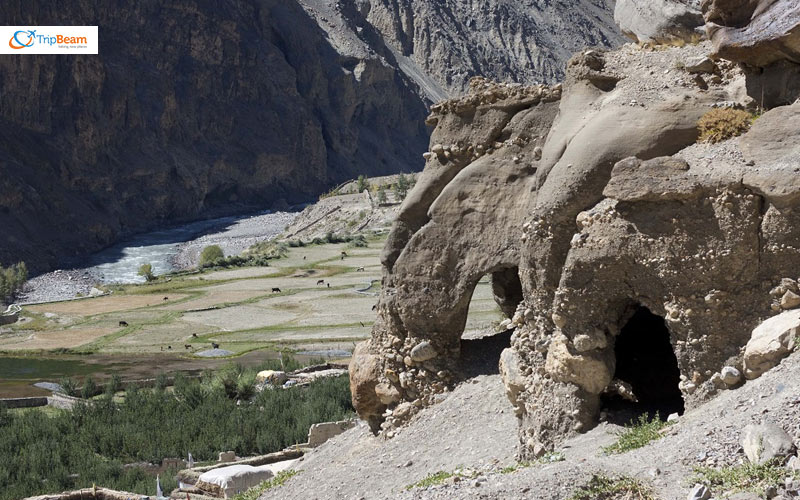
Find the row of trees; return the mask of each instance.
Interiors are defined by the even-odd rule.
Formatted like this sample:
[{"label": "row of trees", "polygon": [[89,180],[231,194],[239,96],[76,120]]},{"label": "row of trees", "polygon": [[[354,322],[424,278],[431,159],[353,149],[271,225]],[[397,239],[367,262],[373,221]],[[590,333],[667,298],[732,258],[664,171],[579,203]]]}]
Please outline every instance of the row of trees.
[{"label": "row of trees", "polygon": [[[397,177],[396,182],[387,186],[383,184],[377,186],[376,193],[376,197],[379,204],[387,203],[387,187],[393,191],[396,200],[403,200],[406,196],[408,192],[413,186],[415,182],[414,178],[401,173]],[[357,189],[359,193],[365,190],[373,190],[373,186],[371,186],[364,175],[359,175],[357,182]]]},{"label": "row of trees", "polygon": [[[40,410],[0,410],[0,500],[6,500],[97,485],[143,494],[154,494],[154,478],[140,468],[124,468],[123,464],[144,461],[156,463],[167,457],[186,457],[188,452],[201,461],[216,459],[218,451],[233,450],[240,456],[269,453],[306,440],[308,429],[314,423],[343,419],[352,415],[348,379],[344,377],[322,379],[309,386],[259,392],[237,404],[238,392],[249,383],[237,383],[242,378],[250,379],[250,370],[229,368],[201,381],[177,377],[173,391],[167,391],[161,385],[151,389],[128,388],[123,403],[116,403],[109,394],[75,406],[72,411],[61,411],[51,416]],[[172,474],[162,474],[162,485],[167,492],[175,486],[170,483]]]},{"label": "row of trees", "polygon": [[28,271],[25,262],[20,262],[6,268],[0,267],[0,303],[11,303],[16,295],[20,291],[27,280],[28,276]]}]

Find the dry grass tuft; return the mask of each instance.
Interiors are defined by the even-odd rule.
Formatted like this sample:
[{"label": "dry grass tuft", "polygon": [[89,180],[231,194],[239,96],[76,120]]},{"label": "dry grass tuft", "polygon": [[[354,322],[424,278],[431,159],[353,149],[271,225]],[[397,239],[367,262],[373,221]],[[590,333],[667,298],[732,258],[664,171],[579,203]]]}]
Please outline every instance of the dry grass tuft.
[{"label": "dry grass tuft", "polygon": [[710,111],[703,115],[698,122],[698,126],[700,133],[699,142],[717,143],[743,134],[748,131],[756,116],[748,112],[731,108],[718,108]]}]

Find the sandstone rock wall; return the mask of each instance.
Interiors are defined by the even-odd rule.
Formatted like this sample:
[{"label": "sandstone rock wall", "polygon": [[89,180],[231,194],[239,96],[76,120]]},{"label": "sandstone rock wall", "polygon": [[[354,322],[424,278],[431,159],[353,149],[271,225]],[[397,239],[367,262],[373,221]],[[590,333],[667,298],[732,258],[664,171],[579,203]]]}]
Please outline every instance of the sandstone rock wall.
[{"label": "sandstone rock wall", "polygon": [[[678,48],[643,49],[629,44],[616,52],[585,51],[570,59],[563,87],[515,89],[474,80],[469,96],[435,106],[428,122],[436,126],[423,175],[406,202],[383,254],[384,284],[372,340],[359,346],[351,377],[358,413],[385,434],[459,380],[460,338],[476,279],[488,273],[499,276],[498,301],[515,331],[499,363],[506,389],[520,419],[521,456],[538,455],[564,437],[596,425],[603,391],[613,387],[618,355],[614,345],[624,326],[640,307],[663,319],[680,376],[675,382],[686,408],[693,408],[726,387],[721,374],[723,368],[743,370],[742,351],[756,325],[785,308],[798,305],[783,297],[797,288],[798,244],[796,166],[799,160],[795,145],[800,105],[776,107],[759,117],[746,135],[717,144],[698,143],[698,119],[716,107],[758,108],[757,96],[747,95],[752,74],[723,59],[700,66],[693,63],[713,50],[710,42]],[[518,276],[522,301],[515,306],[508,299],[514,272]]]}]

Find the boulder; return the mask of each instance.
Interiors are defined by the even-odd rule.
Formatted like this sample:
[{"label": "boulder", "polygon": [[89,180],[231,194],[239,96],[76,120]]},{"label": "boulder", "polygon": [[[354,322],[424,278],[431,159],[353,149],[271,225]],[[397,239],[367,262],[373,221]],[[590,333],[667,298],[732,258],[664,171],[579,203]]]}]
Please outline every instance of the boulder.
[{"label": "boulder", "polygon": [[355,348],[349,368],[351,394],[353,405],[360,417],[368,422],[374,431],[380,426],[380,416],[387,406],[380,401],[375,389],[381,377],[381,369],[380,358],[369,351],[369,342],[361,342]]},{"label": "boulder", "polygon": [[720,373],[720,377],[722,381],[725,385],[729,387],[737,385],[741,380],[742,376],[740,371],[734,367],[730,366],[727,366],[722,369]]},{"label": "boulder", "polygon": [[744,450],[745,454],[750,462],[756,464],[764,464],[775,459],[784,461],[795,452],[795,448],[792,438],[779,426],[773,423],[766,422],[761,424],[751,424],[745,427],[741,435],[740,443]]},{"label": "boulder", "polygon": [[685,68],[688,73],[713,73],[717,68],[716,63],[706,56],[697,56],[687,60],[685,63]]},{"label": "boulder", "polygon": [[703,0],[703,8],[707,33],[714,45],[716,56],[752,66],[765,67],[782,60],[800,63],[800,5],[794,0]]},{"label": "boulder", "polygon": [[696,484],[690,491],[687,497],[687,500],[705,500],[709,499],[711,495],[710,491],[706,485],[700,484]]},{"label": "boulder", "polygon": [[521,415],[523,408],[518,399],[518,395],[525,390],[526,384],[525,378],[520,369],[518,355],[514,350],[508,348],[503,350],[500,357],[499,368],[500,374],[504,383],[507,397],[514,407],[518,416]]},{"label": "boulder", "polygon": [[704,21],[697,1],[689,0],[617,0],[614,13],[614,20],[626,36],[640,43],[651,42],[666,44],[678,41],[684,42],[698,41],[703,35],[702,28]]},{"label": "boulder", "polygon": [[286,373],[282,371],[264,370],[257,373],[256,378],[257,383],[268,383],[275,386],[279,386],[284,384],[288,379],[288,377]]},{"label": "boulder", "polygon": [[780,305],[784,309],[793,309],[800,306],[800,295],[789,290],[784,293],[781,299]]},{"label": "boulder", "polygon": [[419,363],[425,362],[438,356],[436,349],[427,341],[423,341],[415,346],[411,351],[410,356],[413,361]]},{"label": "boulder", "polygon": [[784,312],[767,320],[754,329],[750,339],[745,348],[744,361],[745,376],[749,379],[754,379],[775,366],[794,349],[796,336],[800,333],[800,310],[793,310]]}]

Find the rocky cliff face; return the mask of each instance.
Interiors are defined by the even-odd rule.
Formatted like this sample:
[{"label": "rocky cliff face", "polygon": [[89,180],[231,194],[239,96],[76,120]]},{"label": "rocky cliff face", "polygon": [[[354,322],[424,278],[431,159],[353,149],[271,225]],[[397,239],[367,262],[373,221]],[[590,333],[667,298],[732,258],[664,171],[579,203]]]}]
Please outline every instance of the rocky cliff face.
[{"label": "rocky cliff face", "polygon": [[585,1],[587,9],[482,2],[478,6],[468,2],[388,2],[357,0],[225,1],[183,0],[175,2],[75,2],[57,6],[44,2],[3,2],[0,13],[8,25],[98,24],[101,39],[99,56],[0,56],[0,223],[4,236],[0,244],[0,264],[23,259],[39,268],[56,263],[59,257],[93,250],[113,242],[119,235],[233,204],[268,206],[281,199],[296,201],[312,197],[333,184],[362,173],[376,175],[417,169],[429,138],[423,119],[431,102],[461,89],[469,75],[482,72],[496,78],[547,79],[558,77],[567,51],[582,45],[615,44],[608,4]]},{"label": "rocky cliff face", "polygon": [[[475,81],[470,95],[432,108],[429,123],[436,125],[424,172],[403,206],[383,254],[384,282],[372,339],[357,348],[350,381],[359,414],[387,434],[457,381],[462,370],[462,335],[471,294],[482,275],[491,275],[496,298],[514,332],[499,362],[506,389],[520,420],[520,455],[536,456],[566,436],[595,426],[613,391],[637,402],[639,411],[675,411],[695,407],[725,388],[722,372],[748,372],[745,347],[755,326],[784,309],[797,307],[798,227],[797,136],[798,104],[778,105],[762,115],[745,135],[715,144],[699,141],[699,120],[712,110],[725,109],[724,116],[747,116],[765,101],[748,91],[759,88],[760,70],[705,56],[726,51],[726,38],[713,42],[649,49],[629,44],[614,52],[584,51],[571,58],[563,86],[520,88]],[[754,52],[783,47],[763,60],[772,66],[778,58],[786,74],[794,72],[792,30],[784,27],[763,41],[749,39]],[[765,22],[758,15],[776,15],[775,11],[756,9],[742,16],[744,24]],[[753,61],[756,53],[743,51],[740,61]],[[686,29],[687,43],[694,38],[694,29]]]},{"label": "rocky cliff face", "polygon": [[581,0],[573,2],[544,2],[536,0],[450,0],[433,2],[428,0],[360,0],[369,6],[367,20],[383,35],[392,51],[402,60],[406,60],[421,72],[430,75],[445,93],[460,92],[466,89],[471,76],[481,75],[505,82],[528,83],[555,83],[564,77],[564,62],[576,51],[593,46],[605,47],[618,45],[621,40],[612,18],[614,0]]}]

